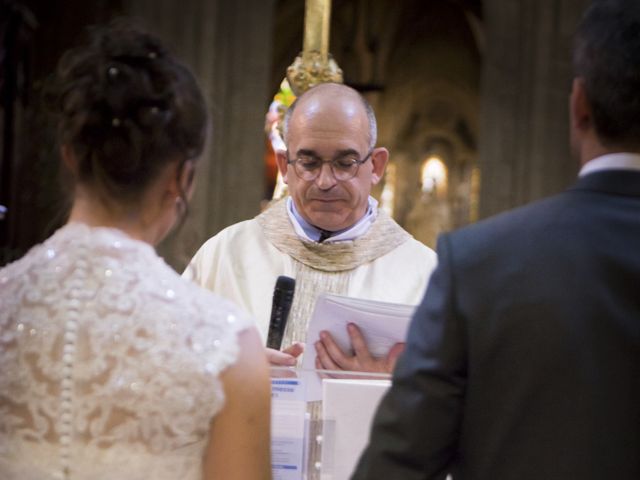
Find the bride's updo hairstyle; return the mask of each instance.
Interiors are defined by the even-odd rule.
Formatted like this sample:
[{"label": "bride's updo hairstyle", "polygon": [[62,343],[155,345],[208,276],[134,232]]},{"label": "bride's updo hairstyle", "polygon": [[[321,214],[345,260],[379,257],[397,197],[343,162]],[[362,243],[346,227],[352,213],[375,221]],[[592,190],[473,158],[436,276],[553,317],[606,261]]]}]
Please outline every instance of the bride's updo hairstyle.
[{"label": "bride's updo hairstyle", "polygon": [[179,172],[186,161],[197,159],[203,150],[207,126],[207,111],[205,101],[192,73],[165,49],[156,38],[127,24],[121,22],[90,30],[88,45],[67,51],[60,60],[49,99],[58,118],[60,144],[71,148],[76,162],[74,170],[75,181],[82,183],[117,201],[135,202],[156,177],[162,168],[172,161],[181,161]]}]

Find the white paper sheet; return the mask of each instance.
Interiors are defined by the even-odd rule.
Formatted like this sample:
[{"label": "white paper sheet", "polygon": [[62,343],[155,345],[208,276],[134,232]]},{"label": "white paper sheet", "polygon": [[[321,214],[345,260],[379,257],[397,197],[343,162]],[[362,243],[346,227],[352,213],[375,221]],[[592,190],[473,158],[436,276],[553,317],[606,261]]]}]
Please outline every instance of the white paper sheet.
[{"label": "white paper sheet", "polygon": [[[416,307],[411,305],[389,303],[330,294],[320,294],[318,298],[309,324],[302,367],[306,369],[315,369],[316,353],[314,343],[318,341],[320,332],[325,331],[329,332],[340,348],[346,352],[351,352],[351,344],[347,330],[347,325],[352,322],[359,327],[363,334],[366,342],[372,355],[381,357],[386,355],[391,347],[396,343],[405,341],[410,320]],[[316,401],[322,399],[321,379],[318,375],[309,378],[307,385],[307,401]]]},{"label": "white paper sheet", "polygon": [[302,480],[304,472],[304,448],[306,413],[306,404],[304,400],[304,383],[298,379],[278,378],[280,379],[272,379],[271,442],[271,453],[272,475],[274,480]]},{"label": "white paper sheet", "polygon": [[323,381],[323,437],[322,460],[322,480],[348,480],[354,469],[360,456],[368,441],[372,420],[382,397],[386,392],[391,384],[390,380],[334,380],[328,379]]}]

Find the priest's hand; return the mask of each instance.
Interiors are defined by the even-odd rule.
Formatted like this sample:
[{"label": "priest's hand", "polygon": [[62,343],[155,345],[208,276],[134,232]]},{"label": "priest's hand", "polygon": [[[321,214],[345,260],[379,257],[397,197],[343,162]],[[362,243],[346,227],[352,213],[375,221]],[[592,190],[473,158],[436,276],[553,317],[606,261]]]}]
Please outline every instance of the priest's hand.
[{"label": "priest's hand", "polygon": [[397,359],[404,349],[405,343],[397,343],[393,346],[385,357],[377,358],[372,356],[367,346],[364,338],[359,328],[354,324],[350,323],[347,327],[353,350],[353,355],[343,352],[329,333],[324,331],[320,333],[320,340],[315,343],[317,355],[316,360],[316,368],[320,369],[380,373],[391,373],[395,366]]},{"label": "priest's hand", "polygon": [[297,362],[297,358],[303,353],[304,348],[304,344],[297,342],[282,350],[281,351],[269,348],[266,348],[267,359],[272,366],[295,366]]}]

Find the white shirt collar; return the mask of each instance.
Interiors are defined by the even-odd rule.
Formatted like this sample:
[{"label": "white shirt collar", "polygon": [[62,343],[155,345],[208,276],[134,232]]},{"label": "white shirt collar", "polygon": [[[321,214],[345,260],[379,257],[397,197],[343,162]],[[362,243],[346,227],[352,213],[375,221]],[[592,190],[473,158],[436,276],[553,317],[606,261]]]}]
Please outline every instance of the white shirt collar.
[{"label": "white shirt collar", "polygon": [[[352,226],[338,232],[334,232],[332,236],[326,239],[323,243],[330,243],[354,240],[366,233],[377,217],[378,201],[369,195],[368,202],[368,207],[367,211],[361,219]],[[307,222],[300,214],[297,210],[291,197],[287,197],[287,212],[297,235],[304,240],[317,242],[321,234],[321,230]]]},{"label": "white shirt collar", "polygon": [[615,153],[611,154],[607,154],[593,159],[586,163],[580,170],[579,175],[581,177],[591,173],[606,170],[640,170],[640,154],[630,153]]}]

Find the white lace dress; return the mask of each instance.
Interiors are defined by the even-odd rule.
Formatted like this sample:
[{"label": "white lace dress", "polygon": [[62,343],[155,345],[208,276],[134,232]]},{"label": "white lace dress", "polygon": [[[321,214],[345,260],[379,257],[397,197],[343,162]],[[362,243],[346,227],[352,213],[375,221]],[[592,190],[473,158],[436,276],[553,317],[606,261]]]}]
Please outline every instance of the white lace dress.
[{"label": "white lace dress", "polygon": [[210,423],[225,399],[219,375],[237,356],[237,333],[253,322],[232,304],[180,278],[177,274],[158,257],[150,245],[134,240],[117,230],[73,224],[63,227],[44,243],[33,248],[24,258],[0,270],[0,480],[80,479],[155,479],[201,479],[203,451],[206,445]]}]

